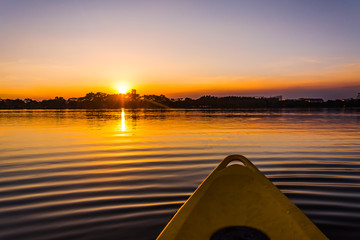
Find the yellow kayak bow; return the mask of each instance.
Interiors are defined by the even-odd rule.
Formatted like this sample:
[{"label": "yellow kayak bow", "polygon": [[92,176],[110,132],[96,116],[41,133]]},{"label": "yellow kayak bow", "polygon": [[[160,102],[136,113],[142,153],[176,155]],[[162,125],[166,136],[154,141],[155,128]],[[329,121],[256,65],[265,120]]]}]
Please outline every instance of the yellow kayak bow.
[{"label": "yellow kayak bow", "polygon": [[[310,239],[319,240],[328,239],[302,211],[297,207],[275,186],[246,158],[240,155],[231,155],[223,160],[204,181],[177,212],[157,238],[157,240],[250,240],[260,239],[263,240],[269,239],[274,240],[284,239],[289,240],[301,239],[302,240]],[[240,164],[233,164],[229,166],[229,162],[240,161]]]}]

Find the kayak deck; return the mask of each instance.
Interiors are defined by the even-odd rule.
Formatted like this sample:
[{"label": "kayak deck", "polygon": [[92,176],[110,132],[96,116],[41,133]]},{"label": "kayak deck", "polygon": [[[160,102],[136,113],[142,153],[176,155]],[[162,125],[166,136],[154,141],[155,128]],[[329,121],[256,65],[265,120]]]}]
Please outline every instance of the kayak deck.
[{"label": "kayak deck", "polygon": [[[298,208],[275,186],[247,159],[240,155],[233,155],[224,159],[203,182],[178,211],[159,236],[157,240],[188,239],[210,240],[223,239],[315,239],[321,240],[327,238],[307,217],[299,208]],[[242,164],[235,164],[228,166],[231,161],[240,161]]]}]

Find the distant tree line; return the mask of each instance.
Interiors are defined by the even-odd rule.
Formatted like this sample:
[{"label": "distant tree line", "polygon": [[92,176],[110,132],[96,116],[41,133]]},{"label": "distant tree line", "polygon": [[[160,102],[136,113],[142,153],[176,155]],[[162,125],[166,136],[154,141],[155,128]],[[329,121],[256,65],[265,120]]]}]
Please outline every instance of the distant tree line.
[{"label": "distant tree line", "polygon": [[278,97],[265,98],[230,96],[226,97],[204,96],[197,99],[185,98],[170,99],[163,95],[145,95],[141,96],[135,92],[137,90],[133,90],[126,94],[108,94],[99,92],[95,93],[87,93],[84,97],[64,99],[63,97],[56,97],[53,99],[38,101],[28,98],[23,100],[19,99],[0,99],[0,109],[111,109],[126,108],[130,109],[141,108],[230,108],[308,108],[337,107],[360,107],[360,99],[332,100],[324,101],[321,99],[309,99],[283,100]]}]

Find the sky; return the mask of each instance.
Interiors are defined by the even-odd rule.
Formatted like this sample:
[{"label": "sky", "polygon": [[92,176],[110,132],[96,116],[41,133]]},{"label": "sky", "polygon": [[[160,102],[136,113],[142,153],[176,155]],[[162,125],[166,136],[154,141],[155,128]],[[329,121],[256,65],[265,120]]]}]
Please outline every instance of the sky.
[{"label": "sky", "polygon": [[111,0],[31,0],[0,0],[0,98],[24,98],[43,99],[61,96],[66,98],[83,96],[89,92],[116,93],[119,86],[126,85],[128,89],[135,88],[139,94],[164,94],[169,97],[199,97],[203,95],[228,96],[272,96],[281,95],[285,98],[314,97],[328,99],[355,98],[360,89],[360,0],[352,0],[198,0],[159,1],[143,0],[119,1]]}]

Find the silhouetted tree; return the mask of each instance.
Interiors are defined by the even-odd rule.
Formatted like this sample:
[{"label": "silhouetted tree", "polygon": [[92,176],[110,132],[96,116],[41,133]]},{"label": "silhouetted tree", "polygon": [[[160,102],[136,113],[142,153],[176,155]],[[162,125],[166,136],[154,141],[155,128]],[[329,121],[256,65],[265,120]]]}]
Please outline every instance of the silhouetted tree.
[{"label": "silhouetted tree", "polygon": [[236,96],[218,97],[207,95],[203,96],[197,99],[185,98],[170,99],[163,95],[149,95],[139,96],[134,88],[128,94],[108,94],[100,92],[95,93],[91,92],[80,98],[70,98],[67,100],[58,96],[53,99],[38,101],[28,98],[23,99],[0,99],[0,109],[34,109],[38,108],[49,109],[63,109],[67,108],[74,109],[102,109],[107,108],[112,109],[127,108],[131,109],[140,108],[310,108],[331,107],[335,108],[344,107],[360,107],[360,99],[333,100],[329,100],[325,102],[321,99],[308,99],[286,100],[281,100],[275,97],[271,98],[242,97]]}]

